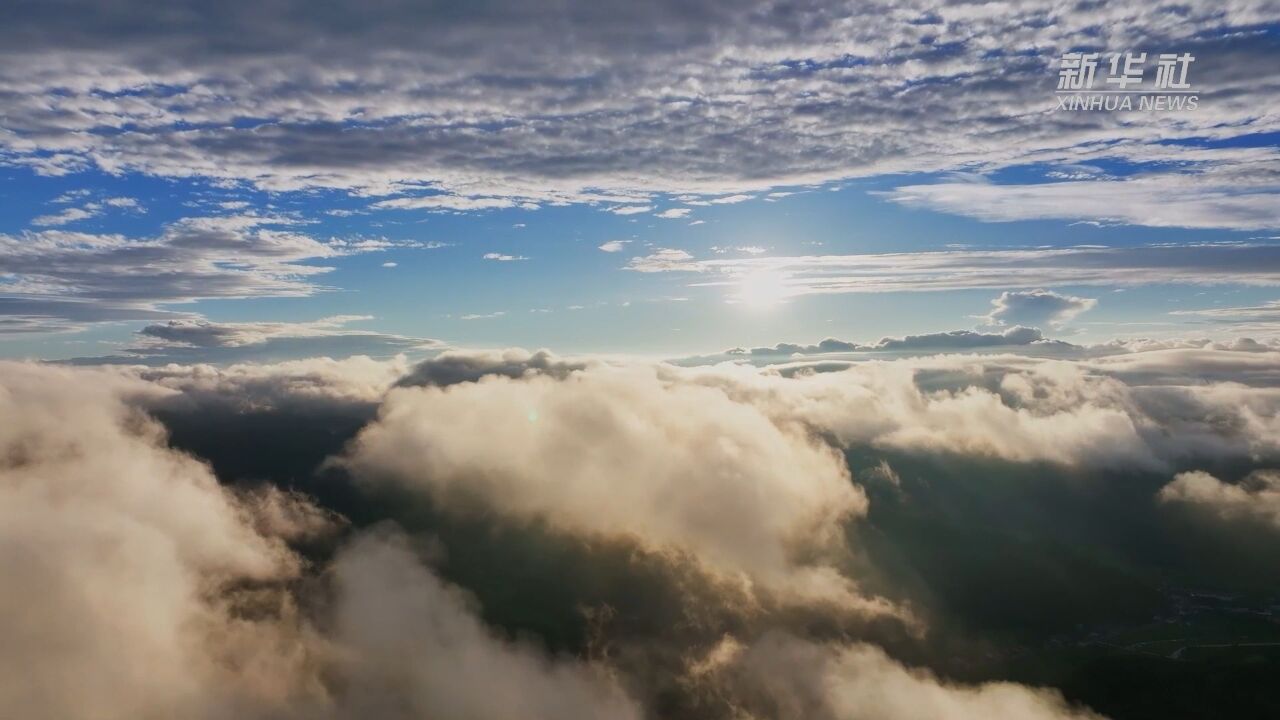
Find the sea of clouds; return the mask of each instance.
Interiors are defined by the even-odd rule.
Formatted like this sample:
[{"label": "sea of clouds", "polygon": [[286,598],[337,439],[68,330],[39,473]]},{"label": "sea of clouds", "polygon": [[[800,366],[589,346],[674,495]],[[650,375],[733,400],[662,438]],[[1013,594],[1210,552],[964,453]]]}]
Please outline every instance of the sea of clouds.
[{"label": "sea of clouds", "polygon": [[[0,374],[0,599],[0,705],[25,718],[659,717],[740,718],[1095,718],[1053,689],[1007,680],[1001,667],[964,664],[1009,632],[1052,634],[1062,624],[1142,613],[1147,571],[1232,589],[1274,582],[1280,517],[1275,465],[1280,448],[1280,351],[1156,347],[1085,360],[961,354],[854,362],[799,357],[766,368],[730,363],[689,367],[526,352],[447,352],[425,362],[317,359],[265,365],[82,368],[6,361]],[[1206,568],[1196,553],[1232,547],[1231,557]],[[1083,560],[1063,544],[1094,548],[1104,561]]]}]

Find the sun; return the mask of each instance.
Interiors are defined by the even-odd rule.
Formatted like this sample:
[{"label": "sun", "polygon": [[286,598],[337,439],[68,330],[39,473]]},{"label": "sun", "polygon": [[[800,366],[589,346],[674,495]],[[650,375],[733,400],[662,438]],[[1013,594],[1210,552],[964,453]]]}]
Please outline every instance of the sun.
[{"label": "sun", "polygon": [[789,293],[785,275],[773,270],[757,270],[746,275],[740,280],[733,300],[746,306],[759,309],[770,308],[778,305],[785,301]]}]

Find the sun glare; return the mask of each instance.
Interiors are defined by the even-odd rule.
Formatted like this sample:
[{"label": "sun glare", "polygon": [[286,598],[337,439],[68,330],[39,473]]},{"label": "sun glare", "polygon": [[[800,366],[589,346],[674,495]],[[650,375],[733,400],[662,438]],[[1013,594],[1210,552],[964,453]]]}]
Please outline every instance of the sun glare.
[{"label": "sun glare", "polygon": [[737,302],[749,307],[760,309],[773,307],[785,301],[788,294],[788,289],[785,276],[781,273],[771,270],[759,270],[743,276],[733,299]]}]

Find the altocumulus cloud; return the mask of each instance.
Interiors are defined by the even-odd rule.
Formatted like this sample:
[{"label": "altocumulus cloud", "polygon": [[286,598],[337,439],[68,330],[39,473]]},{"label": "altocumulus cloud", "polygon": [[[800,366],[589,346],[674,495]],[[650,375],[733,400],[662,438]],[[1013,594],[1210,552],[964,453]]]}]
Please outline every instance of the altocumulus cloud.
[{"label": "altocumulus cloud", "polygon": [[[706,0],[676,5],[611,1],[588,10],[571,4],[510,1],[460,10],[406,2],[333,4],[320,13],[308,3],[184,2],[160,19],[143,7],[79,0],[54,10],[38,4],[21,4],[0,29],[0,92],[7,102],[0,143],[10,160],[55,176],[93,169],[252,184],[264,189],[338,188],[385,198],[383,207],[462,211],[577,201],[648,212],[657,193],[687,193],[729,203],[754,190],[888,172],[1001,167],[1025,163],[1065,164],[1160,153],[1188,171],[1134,183],[1063,183],[1056,195],[1083,199],[1075,215],[1198,227],[1274,227],[1274,187],[1220,173],[1211,179],[1225,193],[1216,201],[1183,202],[1210,154],[1241,167],[1247,162],[1275,164],[1271,153],[1253,148],[1205,148],[1169,139],[1218,140],[1275,130],[1255,109],[1276,98],[1276,76],[1262,72],[1278,54],[1274,36],[1249,30],[1278,18],[1270,2],[1133,2],[1066,8],[1047,1],[973,7],[928,0],[911,5]],[[1176,116],[1054,113],[1044,90],[1049,64],[1085,36],[1102,48],[1179,48],[1196,54],[1201,110]],[[1038,191],[977,190],[944,184],[934,189],[901,188],[897,199],[996,219],[1063,214]],[[1121,193],[1127,208],[1108,211],[1091,201]],[[1158,194],[1173,195],[1179,202],[1156,204]]]}]

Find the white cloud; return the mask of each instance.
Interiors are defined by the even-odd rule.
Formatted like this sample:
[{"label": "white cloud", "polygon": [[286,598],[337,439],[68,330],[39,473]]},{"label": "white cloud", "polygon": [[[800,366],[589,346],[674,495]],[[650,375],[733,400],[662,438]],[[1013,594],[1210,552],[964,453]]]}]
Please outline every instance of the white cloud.
[{"label": "white cloud", "polygon": [[78,221],[95,217],[97,213],[81,208],[68,208],[57,213],[38,216],[31,220],[31,225],[38,227],[47,227],[67,225]]},{"label": "white cloud", "polygon": [[372,319],[372,316],[334,316],[315,321],[302,323],[270,322],[221,323],[204,320],[175,320],[145,327],[138,334],[165,344],[192,347],[239,347],[264,343],[272,338],[287,337],[320,337],[349,332],[343,328],[350,323]]},{"label": "white cloud", "polygon": [[1236,306],[1170,311],[1169,315],[1181,318],[1189,318],[1213,325],[1220,329],[1226,329],[1238,337],[1242,335],[1267,336],[1280,336],[1280,299],[1251,306]]},{"label": "white cloud", "polygon": [[768,249],[758,246],[712,246],[710,249],[717,254],[722,254],[730,252],[739,252],[751,255],[760,255],[766,253]]},{"label": "white cloud", "polygon": [[147,717],[318,719],[418,716],[636,719],[642,712],[604,669],[500,637],[488,629],[463,591],[444,582],[418,559],[403,536],[387,531],[356,535],[320,573],[296,583],[308,566],[282,540],[330,533],[337,519],[300,496],[269,487],[241,492],[222,485],[203,462],[167,447],[165,432],[128,403],[170,393],[121,373],[4,362],[0,378],[0,411],[11,420],[0,427],[0,453],[14,461],[0,467],[0,563],[7,581],[0,589],[0,629],[7,641],[0,650],[0,706],[34,720]]},{"label": "white cloud", "polygon": [[[280,364],[87,370],[30,363],[0,364],[0,456],[0,562],[10,582],[0,588],[0,670],[22,682],[0,682],[0,704],[32,719],[131,718],[158,712],[180,717],[337,720],[413,716],[635,719],[660,712],[675,685],[709,707],[757,717],[1095,719],[1054,691],[1005,682],[961,683],[905,663],[859,638],[867,616],[924,629],[906,610],[862,596],[846,545],[867,503],[855,482],[892,483],[897,472],[883,464],[850,478],[844,451],[872,448],[957,460],[978,457],[1079,467],[1162,468],[1194,462],[1266,464],[1280,455],[1280,352],[1197,347],[1072,360],[962,355],[837,365],[817,361],[764,368],[724,365],[694,368],[523,352],[450,353],[408,370],[405,360],[319,359]],[[266,487],[244,492],[214,477],[206,463],[171,448],[162,428],[139,411],[148,406],[206,412],[213,396],[248,414],[308,401],[382,406],[347,458],[366,483],[388,482],[432,496],[434,508],[523,534],[551,530],[556,541],[535,547],[538,558],[572,540],[574,573],[594,588],[623,578],[624,592],[661,590],[661,611],[645,598],[616,613],[557,585],[566,611],[587,614],[584,659],[548,654],[536,633],[484,622],[496,609],[446,581],[419,557],[419,541],[386,527],[333,534],[342,520],[299,495]],[[1264,470],[1233,484],[1202,473],[1181,473],[1159,494],[1162,502],[1227,521],[1277,527],[1280,475]],[[283,541],[319,535],[339,544],[334,556],[301,560]],[[603,576],[581,565],[601,548],[620,547]],[[444,535],[427,554],[449,566],[456,546]],[[1055,475],[1037,463],[1017,482],[1052,483]],[[921,486],[905,457],[899,485]],[[712,582],[688,567],[712,568]]]},{"label": "white cloud", "polygon": [[301,563],[276,539],[261,535],[249,524],[253,508],[217,482],[203,463],[165,447],[163,430],[121,402],[123,393],[157,393],[118,373],[80,371],[7,363],[0,375],[0,410],[9,419],[0,430],[0,454],[19,459],[0,468],[0,563],[7,581],[0,590],[0,630],[7,640],[0,652],[0,675],[23,680],[0,682],[0,705],[26,718],[127,718],[155,713],[191,717],[209,716],[219,706],[269,709],[274,702],[306,691],[291,677],[306,656],[277,652],[300,639],[270,619],[252,620],[226,591],[234,583],[284,581],[296,575]]},{"label": "white cloud", "polygon": [[1134,285],[1158,283],[1227,283],[1267,286],[1280,284],[1280,246],[1267,244],[1225,243],[1217,244],[1110,247],[1087,246],[1050,249],[963,250],[870,254],[790,256],[698,259],[683,250],[660,249],[647,256],[633,258],[626,267],[636,272],[683,272],[697,275],[695,284],[734,287],[748,274],[766,272],[777,274],[788,295],[860,292],[948,290],[971,288],[1036,288],[1078,285]]},{"label": "white cloud", "polygon": [[781,343],[771,346],[729,349],[724,352],[726,356],[743,355],[767,357],[839,353],[900,352],[930,352],[984,348],[1041,345],[1048,347],[1075,347],[1056,341],[1047,340],[1039,329],[1020,326],[1013,326],[1000,332],[988,333],[965,330],[909,335],[900,338],[886,337],[874,343],[858,343],[828,337],[813,345],[803,345],[792,343]]},{"label": "white cloud", "polygon": [[690,551],[717,571],[746,574],[776,592],[836,600],[876,612],[888,612],[885,604],[858,598],[854,587],[828,564],[794,560],[802,554],[837,552],[840,522],[865,510],[865,498],[851,482],[840,456],[793,426],[772,422],[768,416],[715,387],[666,381],[650,367],[614,368],[596,365],[556,378],[537,371],[516,379],[494,374],[479,382],[392,390],[376,421],[352,445],[346,464],[369,482],[390,482],[431,496],[445,507],[466,508],[465,496],[482,499],[493,511],[516,518],[541,519],[576,535],[632,535],[656,547]]},{"label": "white cloud", "polygon": [[[1073,168],[1136,151],[1190,157],[1197,149],[1169,140],[1219,140],[1275,130],[1271,117],[1257,110],[1275,101],[1277,85],[1255,68],[1272,66],[1276,49],[1256,28],[1277,21],[1276,8],[1266,3],[1157,2],[1098,5],[1063,14],[1046,0],[1020,2],[994,14],[930,0],[908,7],[880,1],[855,8],[821,1],[782,14],[763,0],[741,3],[699,0],[693,12],[672,14],[665,7],[610,1],[602,12],[583,15],[504,1],[487,13],[446,13],[433,6],[390,5],[362,9],[360,23],[347,22],[343,11],[307,13],[295,1],[266,16],[256,7],[223,8],[218,23],[200,22],[203,6],[186,0],[185,9],[159,24],[140,7],[112,11],[120,26],[139,28],[125,44],[86,7],[57,15],[26,9],[0,28],[0,46],[8,56],[0,87],[8,101],[0,142],[8,158],[50,175],[96,170],[251,184],[267,191],[335,187],[381,198],[433,191],[432,209],[468,210],[505,203],[591,202],[626,207],[652,206],[651,198],[689,194],[720,200],[852,177],[899,172],[994,168],[1035,163]],[[1204,88],[1198,111],[1182,113],[1053,113],[1051,62],[1085,35],[1100,48],[1179,47],[1197,54],[1196,84]],[[1230,207],[1170,208],[1173,221],[1237,218],[1266,208]],[[1161,220],[1142,210],[1139,220]]]},{"label": "white cloud", "polygon": [[465,197],[453,195],[434,195],[422,197],[398,198],[376,202],[371,207],[382,209],[423,209],[445,211],[466,211],[496,209],[515,207],[517,203],[509,198],[485,197]]},{"label": "white cloud", "polygon": [[1183,349],[1133,352],[1089,359],[1045,359],[1008,355],[942,355],[886,361],[804,360],[764,369],[725,365],[688,371],[701,380],[729,388],[731,396],[742,402],[760,403],[769,416],[788,422],[801,421],[847,445],[998,458],[1018,462],[1041,461],[1081,466],[1166,469],[1182,459],[1201,457],[1265,460],[1280,453],[1280,372],[1275,367],[1280,350],[1242,352],[1222,349]]},{"label": "white cloud", "polygon": [[520,261],[527,260],[527,257],[507,254],[490,252],[483,255],[483,259],[504,262]]},{"label": "white cloud", "polygon": [[239,411],[274,409],[288,406],[337,404],[344,405],[377,403],[386,391],[409,371],[410,365],[404,355],[385,360],[374,360],[364,355],[337,360],[325,356],[271,363],[238,363],[218,366],[207,364],[169,364],[153,367],[130,367],[130,372],[164,390],[178,392],[178,396],[166,395],[165,401],[189,401],[231,406]]},{"label": "white cloud", "polygon": [[1280,165],[1274,154],[1269,151],[1228,174],[1221,167],[1209,172],[1166,172],[1122,180],[1091,180],[1019,185],[970,182],[901,186],[884,196],[906,206],[965,215],[989,222],[1052,219],[1130,224],[1158,227],[1221,228],[1240,230],[1257,230],[1280,227],[1280,184],[1266,182],[1265,178],[1275,174],[1264,169]]},{"label": "white cloud", "polygon": [[1104,720],[1086,708],[1070,706],[1059,692],[1003,682],[966,685],[944,681],[926,670],[911,669],[894,660],[876,646],[860,643],[841,644],[806,641],[785,633],[771,633],[747,645],[728,636],[694,669],[703,681],[729,695],[756,701],[776,712],[776,717],[871,718],[878,720],[918,720],[922,718],[946,718],[950,720]]},{"label": "white cloud", "polygon": [[631,242],[630,240],[610,240],[598,246],[598,249],[602,251],[611,253],[620,252],[625,249],[625,245]]},{"label": "white cloud", "polygon": [[423,567],[404,537],[361,537],[341,552],[334,562],[337,599],[334,636],[344,654],[337,662],[343,677],[357,688],[343,699],[343,718],[423,717],[530,718],[537,720],[559,720],[572,717],[626,720],[640,720],[642,712],[603,667],[549,658],[535,646],[509,642],[496,635],[475,615],[470,598]]},{"label": "white cloud", "polygon": [[667,219],[682,219],[687,217],[692,211],[690,208],[671,208],[655,214],[656,217]]},{"label": "white cloud", "polygon": [[1097,304],[1097,300],[1061,294],[1041,289],[1027,291],[1006,291],[991,301],[993,308],[983,319],[992,326],[1019,325],[1044,328],[1058,328],[1074,319],[1078,315],[1091,309]]},{"label": "white cloud", "polygon": [[517,347],[500,351],[446,351],[435,357],[421,362],[401,378],[398,384],[405,387],[428,386],[447,386],[465,382],[474,382],[486,376],[501,376],[515,379],[542,374],[563,378],[576,371],[598,363],[598,361],[561,358],[546,350],[539,350],[531,353]]},{"label": "white cloud", "polygon": [[151,364],[166,362],[239,362],[255,360],[312,357],[318,355],[345,357],[356,355],[390,356],[409,351],[420,351],[441,346],[438,341],[350,328],[351,323],[372,320],[372,316],[335,316],[308,322],[216,322],[203,319],[180,319],[147,325],[137,332],[138,341],[116,359]]},{"label": "white cloud", "polygon": [[1280,299],[1253,306],[1240,306],[1224,307],[1190,310],[1173,310],[1168,314],[1183,316],[1196,316],[1215,319],[1225,322],[1266,322],[1280,319]]},{"label": "white cloud", "polygon": [[842,523],[864,511],[865,501],[834,451],[860,448],[1087,468],[1166,470],[1189,459],[1266,461],[1280,456],[1280,394],[1271,387],[1248,387],[1236,379],[1280,383],[1274,359],[1280,354],[1221,350],[1165,350],[1079,360],[1053,360],[1005,355],[949,355],[890,361],[838,362],[819,360],[762,368],[727,364],[697,368],[559,360],[544,353],[451,354],[447,363],[425,362],[413,387],[390,392],[377,420],[362,433],[345,461],[364,481],[422,492],[443,509],[464,513],[476,503],[512,521],[539,521],[576,536],[636,538],[654,548],[689,552],[720,573],[744,573],[762,588],[799,597],[839,598],[862,611],[889,612],[889,608],[866,598],[829,564],[840,552],[827,543]]},{"label": "white cloud", "polygon": [[694,261],[694,256],[683,250],[667,248],[660,248],[647,256],[633,258],[628,264],[628,269],[640,272],[682,271],[690,267]]},{"label": "white cloud", "polygon": [[1167,485],[1159,491],[1158,497],[1161,502],[1172,504],[1181,504],[1209,513],[1224,522],[1233,523],[1244,521],[1256,521],[1280,530],[1280,471],[1272,470],[1254,471],[1238,484],[1228,484],[1203,471],[1181,472]]},{"label": "white cloud", "polygon": [[[32,219],[30,224],[35,227],[59,227],[102,215],[107,208],[131,210],[137,213],[144,213],[145,209],[136,199],[128,197],[110,197],[99,201],[87,203],[81,207],[65,209],[56,213],[38,216]],[[64,195],[52,201],[59,204],[68,202],[91,194],[86,192],[79,195],[73,196]]]},{"label": "white cloud", "polygon": [[243,215],[186,219],[171,223],[156,237],[132,238],[117,234],[91,234],[55,230],[0,236],[0,272],[11,276],[0,297],[0,316],[42,316],[80,323],[182,316],[162,306],[212,298],[302,297],[326,290],[317,279],[333,268],[313,262],[394,247],[387,241],[366,238],[353,241],[320,241],[292,229],[301,222],[288,216]]}]

